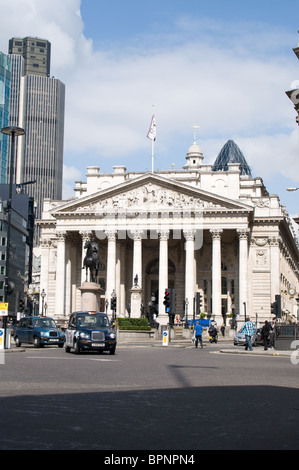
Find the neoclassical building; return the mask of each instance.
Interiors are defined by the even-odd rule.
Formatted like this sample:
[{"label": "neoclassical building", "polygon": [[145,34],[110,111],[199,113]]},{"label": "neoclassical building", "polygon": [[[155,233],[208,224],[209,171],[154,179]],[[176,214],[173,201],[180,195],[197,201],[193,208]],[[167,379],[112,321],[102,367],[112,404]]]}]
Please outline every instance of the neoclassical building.
[{"label": "neoclassical building", "polygon": [[99,247],[100,265],[97,281],[102,286],[101,309],[111,314],[110,301],[113,291],[117,297],[117,314],[139,316],[148,312],[150,298],[155,294],[159,324],[166,324],[168,320],[163,303],[165,288],[174,288],[176,292],[176,314],[193,316],[194,300],[198,291],[203,295],[203,311],[214,317],[219,325],[224,319],[227,323],[232,312],[243,318],[245,312],[261,322],[271,317],[271,305],[277,294],[281,295],[283,312],[291,318],[297,318],[297,305],[296,298],[299,287],[299,257],[298,244],[287,211],[280,203],[278,196],[269,194],[260,177],[253,178],[243,153],[233,141],[227,141],[213,165],[204,165],[202,151],[196,142],[189,148],[184,168],[142,173],[127,172],[125,166],[114,166],[111,174],[101,173],[99,167],[88,167],[86,181],[76,183],[74,198],[67,201],[45,200],[42,218],[38,223],[40,227],[41,275],[40,289],[46,292],[47,314],[59,320],[67,320],[70,313],[81,309],[81,285],[87,279],[83,264],[86,240],[95,239]]}]

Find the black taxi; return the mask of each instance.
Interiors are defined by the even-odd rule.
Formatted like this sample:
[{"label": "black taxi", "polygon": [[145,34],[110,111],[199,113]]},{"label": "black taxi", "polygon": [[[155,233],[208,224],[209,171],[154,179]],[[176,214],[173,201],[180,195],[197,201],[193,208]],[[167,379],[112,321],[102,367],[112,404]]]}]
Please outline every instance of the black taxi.
[{"label": "black taxi", "polygon": [[117,341],[116,340],[116,336],[110,327],[108,316],[104,313],[75,312],[70,315],[68,326],[65,332],[65,348],[66,352],[70,352],[72,348],[76,354],[80,354],[83,351],[96,351],[101,352],[106,351],[113,355],[115,354]]}]

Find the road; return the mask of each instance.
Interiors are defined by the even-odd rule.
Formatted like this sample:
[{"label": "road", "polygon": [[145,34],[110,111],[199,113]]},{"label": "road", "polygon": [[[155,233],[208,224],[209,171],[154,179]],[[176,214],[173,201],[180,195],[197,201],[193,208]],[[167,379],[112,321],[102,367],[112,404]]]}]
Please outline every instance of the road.
[{"label": "road", "polygon": [[142,346],[119,346],[115,356],[88,353],[77,356],[54,347],[39,349],[28,346],[24,352],[5,354],[5,364],[0,366],[0,408],[1,412],[0,449],[58,450],[63,449],[115,451],[129,450],[176,451],[223,449],[299,449],[298,421],[299,417],[299,365],[293,365],[288,357],[259,357],[219,353],[220,346],[208,344],[204,349]]}]

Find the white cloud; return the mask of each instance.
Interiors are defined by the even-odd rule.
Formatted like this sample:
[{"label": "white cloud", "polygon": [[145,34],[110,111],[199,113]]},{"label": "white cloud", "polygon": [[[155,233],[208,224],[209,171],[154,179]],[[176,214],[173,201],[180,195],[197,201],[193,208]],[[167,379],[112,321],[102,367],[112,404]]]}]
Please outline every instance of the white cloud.
[{"label": "white cloud", "polygon": [[83,176],[81,172],[76,167],[72,166],[63,165],[63,199],[67,199],[73,197],[74,195],[74,182],[77,181],[81,181]]},{"label": "white cloud", "polygon": [[[298,75],[298,64],[292,52],[292,35],[268,25],[224,24],[206,19],[179,18],[169,34],[139,37],[139,43],[104,51],[94,50],[93,41],[84,37],[84,25],[80,13],[80,0],[1,0],[2,25],[0,32],[0,51],[7,51],[9,37],[41,36],[52,42],[52,73],[66,84],[66,123],[65,136],[66,174],[71,176],[70,167],[77,167],[81,174],[86,165],[100,164],[107,157],[114,165],[116,157],[125,161],[135,155],[141,156],[150,147],[146,138],[153,104],[155,104],[157,124],[157,150],[161,156],[171,154],[170,160],[181,159],[182,167],[187,149],[192,140],[192,125],[200,124],[200,138],[206,159],[215,158],[226,141],[233,137],[245,154],[249,164],[259,174],[281,171],[290,177],[298,173],[297,131],[293,106],[284,93],[289,85]],[[289,49],[289,57],[281,52],[287,45]],[[177,154],[184,145],[184,155]],[[281,168],[282,157],[285,163]],[[71,180],[67,177],[65,185]]]}]

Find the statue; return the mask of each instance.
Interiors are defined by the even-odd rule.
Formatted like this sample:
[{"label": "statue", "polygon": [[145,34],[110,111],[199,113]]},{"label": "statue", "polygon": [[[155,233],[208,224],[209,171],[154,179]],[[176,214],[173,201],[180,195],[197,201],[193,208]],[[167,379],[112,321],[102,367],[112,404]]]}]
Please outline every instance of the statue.
[{"label": "statue", "polygon": [[87,283],[88,273],[88,268],[90,272],[90,282],[97,282],[97,276],[99,269],[100,260],[99,259],[99,252],[97,243],[96,243],[94,237],[90,240],[86,241],[84,247],[87,251],[84,259],[84,263],[83,270],[85,266],[86,272],[86,281]]}]

